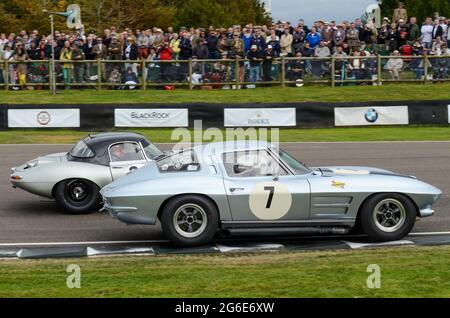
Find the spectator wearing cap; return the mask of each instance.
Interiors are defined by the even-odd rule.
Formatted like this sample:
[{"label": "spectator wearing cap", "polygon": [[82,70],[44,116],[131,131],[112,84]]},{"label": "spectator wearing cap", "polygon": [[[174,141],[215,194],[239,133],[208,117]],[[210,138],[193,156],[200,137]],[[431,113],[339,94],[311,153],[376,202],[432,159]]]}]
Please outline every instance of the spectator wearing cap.
[{"label": "spectator wearing cap", "polygon": [[268,82],[272,81],[272,73],[273,59],[278,57],[273,49],[272,45],[268,45],[266,50],[264,51],[263,58],[262,68],[263,72],[263,81]]},{"label": "spectator wearing cap", "polygon": [[408,14],[403,2],[399,2],[398,5],[398,6],[394,11],[392,22],[396,23],[401,19],[403,19],[405,21],[409,20],[408,19]]},{"label": "spectator wearing cap", "polygon": [[280,42],[278,36],[277,36],[274,31],[267,39],[267,45],[271,45],[272,47],[272,49],[277,56],[280,56],[281,50]]},{"label": "spectator wearing cap", "polygon": [[334,26],[329,22],[324,22],[324,27],[321,32],[321,40],[323,40],[324,41],[326,46],[327,46],[331,49],[333,46],[333,42],[335,31],[336,31]]},{"label": "spectator wearing cap", "polygon": [[400,80],[400,72],[403,68],[403,60],[399,57],[400,55],[399,51],[395,50],[392,54],[393,55],[388,61],[386,65],[386,68],[389,72],[393,80]]},{"label": "spectator wearing cap", "polygon": [[162,46],[164,45],[164,37],[162,29],[158,28],[156,28],[154,37],[153,38],[152,45],[153,49],[157,50]]},{"label": "spectator wearing cap", "polygon": [[[93,55],[95,59],[100,60],[106,60],[108,55],[107,47],[106,46],[103,42],[103,38],[97,38],[96,44],[94,46],[92,50]],[[105,65],[104,63],[100,63],[101,73],[104,77],[106,76],[105,71],[106,73]]]},{"label": "spectator wearing cap", "polygon": [[[203,38],[200,38],[200,40],[198,44],[193,49],[193,54],[192,58],[194,59],[201,60],[208,59],[209,55],[209,51],[206,42]],[[201,73],[204,74],[206,69],[206,63],[201,61],[200,65],[201,69]]]},{"label": "spectator wearing cap", "polygon": [[250,68],[249,80],[251,83],[255,83],[259,80],[260,76],[260,69],[262,57],[262,51],[258,50],[258,46],[255,44],[253,45],[252,45],[250,50],[247,54],[247,59],[249,60]]},{"label": "spectator wearing cap", "polygon": [[[192,48],[190,39],[190,35],[188,31],[184,30],[185,31],[180,32],[180,37],[179,50],[178,59],[184,61],[191,59],[192,55]],[[187,75],[188,73],[189,68],[189,64],[185,62],[180,62],[179,65],[180,73],[183,74]]]}]

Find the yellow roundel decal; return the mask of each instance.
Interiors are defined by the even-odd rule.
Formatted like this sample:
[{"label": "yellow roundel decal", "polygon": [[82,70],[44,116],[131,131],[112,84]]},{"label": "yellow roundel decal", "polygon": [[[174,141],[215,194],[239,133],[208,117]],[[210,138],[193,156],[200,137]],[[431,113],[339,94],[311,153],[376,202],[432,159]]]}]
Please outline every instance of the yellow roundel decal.
[{"label": "yellow roundel decal", "polygon": [[255,216],[262,220],[278,220],[287,214],[290,209],[292,202],[292,197],[287,187],[279,182],[264,182],[256,185],[250,193],[249,200],[250,209]]}]

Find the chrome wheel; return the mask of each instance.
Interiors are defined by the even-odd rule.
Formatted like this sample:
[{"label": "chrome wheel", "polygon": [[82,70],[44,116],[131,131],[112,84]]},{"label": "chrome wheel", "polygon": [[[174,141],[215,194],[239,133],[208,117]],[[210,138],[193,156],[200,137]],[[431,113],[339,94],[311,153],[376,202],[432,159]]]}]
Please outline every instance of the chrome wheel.
[{"label": "chrome wheel", "polygon": [[373,214],[373,219],[375,224],[377,228],[384,232],[391,233],[396,231],[401,228],[404,224],[406,220],[406,211],[404,205],[400,201],[393,199],[384,199],[377,204],[374,209]]},{"label": "chrome wheel", "polygon": [[201,206],[194,204],[185,204],[179,207],[174,214],[173,219],[173,224],[175,229],[178,234],[186,238],[193,238],[197,237],[202,234],[205,230],[207,226],[207,215],[205,211]]},{"label": "chrome wheel", "polygon": [[87,196],[88,194],[88,187],[84,182],[77,180],[75,180],[67,184],[67,193],[70,199],[77,202],[83,201]]}]

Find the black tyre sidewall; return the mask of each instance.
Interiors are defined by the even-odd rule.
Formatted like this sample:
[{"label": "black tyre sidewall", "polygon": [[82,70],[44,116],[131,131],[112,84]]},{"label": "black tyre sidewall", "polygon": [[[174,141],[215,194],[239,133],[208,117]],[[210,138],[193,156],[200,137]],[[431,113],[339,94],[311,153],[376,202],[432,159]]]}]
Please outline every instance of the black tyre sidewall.
[{"label": "black tyre sidewall", "polygon": [[55,192],[55,199],[57,203],[66,213],[71,214],[87,214],[95,211],[101,202],[100,190],[98,186],[92,182],[87,180],[81,180],[87,185],[89,193],[85,200],[84,200],[79,204],[75,205],[69,201],[66,197],[66,192],[67,184],[78,179],[72,179],[68,180],[65,180],[56,185]]},{"label": "black tyre sidewall", "polygon": [[[211,241],[217,232],[219,225],[219,214],[215,205],[210,199],[201,196],[191,195],[178,197],[168,202],[164,208],[161,217],[161,223],[164,235],[173,243],[178,246],[197,246],[206,244]],[[173,217],[178,208],[183,205],[189,203],[196,204],[203,208],[207,215],[207,226],[203,233],[194,238],[186,238],[177,233],[173,224]]]},{"label": "black tyre sidewall", "polygon": [[[400,240],[407,236],[411,231],[415,223],[417,212],[415,204],[407,197],[401,194],[391,193],[384,194],[378,194],[371,197],[365,202],[362,208],[360,220],[361,227],[364,233],[368,235],[372,240],[381,242]],[[402,203],[405,209],[406,219],[401,228],[394,232],[390,233],[383,231],[376,226],[373,217],[373,212],[376,205],[381,201],[389,198],[394,199]]]}]

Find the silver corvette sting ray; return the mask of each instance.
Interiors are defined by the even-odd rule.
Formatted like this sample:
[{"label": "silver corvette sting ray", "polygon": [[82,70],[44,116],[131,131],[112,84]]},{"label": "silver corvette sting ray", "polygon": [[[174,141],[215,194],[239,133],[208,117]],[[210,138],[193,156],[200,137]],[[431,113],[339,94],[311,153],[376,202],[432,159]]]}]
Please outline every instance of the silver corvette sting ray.
[{"label": "silver corvette sting ray", "polygon": [[142,224],[153,225],[160,220],[164,234],[174,243],[181,246],[192,246],[208,243],[218,231],[227,234],[344,234],[353,229],[363,230],[373,241],[388,241],[400,239],[408,235],[415,223],[416,217],[427,217],[433,214],[432,206],[441,196],[440,190],[411,176],[400,175],[386,170],[366,167],[331,167],[309,168],[285,152],[268,143],[255,141],[241,141],[237,142],[215,143],[196,147],[166,156],[104,187],[101,191],[107,211],[115,218],[128,224]]},{"label": "silver corvette sting ray", "polygon": [[122,133],[115,133],[102,133],[88,136],[76,143],[69,152],[51,154],[34,159],[16,168],[12,168],[10,179],[13,186],[43,197],[54,198],[58,205],[70,214],[80,214],[92,212],[101,205],[100,189],[104,186],[134,170],[142,167],[154,159],[164,154],[143,136],[139,134],[126,132]]}]

